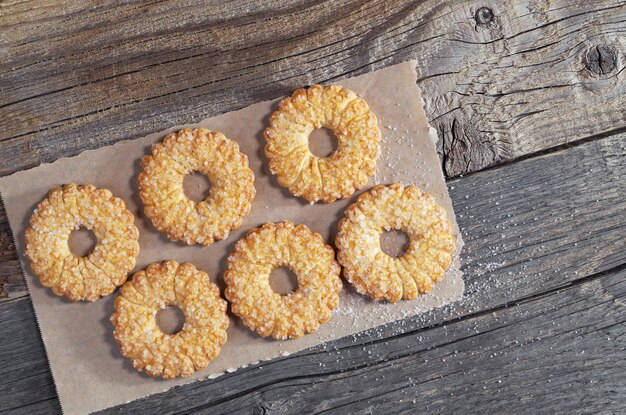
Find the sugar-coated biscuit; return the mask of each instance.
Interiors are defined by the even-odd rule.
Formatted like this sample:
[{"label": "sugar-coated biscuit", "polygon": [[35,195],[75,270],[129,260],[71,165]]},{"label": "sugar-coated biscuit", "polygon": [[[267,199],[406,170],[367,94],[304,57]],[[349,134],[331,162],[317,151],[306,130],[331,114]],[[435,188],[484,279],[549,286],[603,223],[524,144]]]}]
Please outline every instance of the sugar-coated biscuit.
[{"label": "sugar-coated biscuit", "polygon": [[[149,265],[146,269],[138,272],[121,288],[121,293],[114,301],[114,312],[111,319],[114,326],[114,337],[119,344],[122,354],[130,359],[135,368],[153,377],[162,377],[166,379],[189,376],[196,371],[207,367],[210,362],[216,358],[227,339],[226,331],[229,325],[226,301],[221,298],[219,288],[211,282],[207,274],[189,263],[180,264],[172,259]],[[167,334],[161,331],[157,324],[156,315],[158,311],[170,305],[178,306],[185,315],[185,322],[182,330],[174,334]]]},{"label": "sugar-coated biscuit", "polygon": [[[210,245],[216,240],[226,239],[230,231],[239,227],[244,217],[250,212],[252,200],[256,193],[254,186],[254,175],[248,164],[248,157],[240,151],[236,142],[228,139],[221,133],[201,128],[197,129],[184,129],[166,136],[164,140],[154,146],[151,154],[143,157],[141,164],[141,172],[138,179],[140,197],[144,205],[144,211],[158,230],[165,233],[171,240],[181,240],[188,244],[196,244]],[[211,185],[208,197],[204,200],[196,203],[185,195],[183,187],[183,180],[189,173],[200,172],[209,178]]]},{"label": "sugar-coated biscuit", "polygon": [[[387,186],[377,186],[359,196],[357,200],[346,209],[344,216],[340,222],[336,243],[338,251],[338,260],[343,267],[344,276],[360,293],[365,294],[376,300],[395,302],[401,299],[415,299],[419,294],[431,291],[434,285],[443,279],[445,271],[451,264],[455,241],[451,231],[451,225],[446,216],[446,211],[436,203],[433,197],[413,186],[402,186],[397,183]],[[410,242],[406,251],[399,257],[391,257],[382,251],[380,243],[380,234],[393,229],[403,231],[408,235]]]},{"label": "sugar-coated biscuit", "polygon": [[[340,277],[340,267],[335,259],[334,250],[324,242],[322,236],[309,230],[306,226],[285,221],[274,224],[269,223],[249,231],[245,238],[240,239],[228,259],[228,265],[224,277],[227,286],[225,294],[231,305],[232,312],[241,318],[244,324],[262,336],[272,336],[277,339],[297,338],[316,331],[320,325],[329,320],[333,309],[337,307],[342,284]],[[296,274],[298,281],[298,289],[286,295],[279,295],[272,290],[269,283],[270,272],[276,267],[288,267]]]},{"label": "sugar-coated biscuit", "polygon": [[[380,153],[380,139],[381,135],[376,115],[371,111],[366,101],[360,98],[351,90],[335,85],[324,86],[315,85],[305,89],[299,89],[279,103],[278,110],[271,114],[268,127],[264,132],[266,144],[265,153],[268,159],[270,171],[276,175],[279,185],[287,188],[295,196],[304,198],[312,203],[318,201],[328,203],[338,199],[344,199],[365,186],[370,176],[375,172],[377,159]],[[329,157],[319,158],[312,154],[308,144],[309,136],[314,130],[323,127],[328,128],[336,135],[338,143],[337,148]]]},{"label": "sugar-coated biscuit", "polygon": [[[33,273],[38,276],[42,285],[51,288],[56,295],[63,296],[72,301],[94,301],[111,293],[126,281],[128,274],[135,266],[136,258],[139,252],[138,230],[134,224],[134,216],[126,207],[124,201],[114,196],[108,189],[97,188],[90,184],[80,185],[71,183],[51,190],[48,195],[37,207],[30,218],[30,223],[25,232],[26,252]],[[82,227],[94,232],[97,242],[91,253],[83,257],[78,257],[71,252],[68,243],[71,232]]]}]

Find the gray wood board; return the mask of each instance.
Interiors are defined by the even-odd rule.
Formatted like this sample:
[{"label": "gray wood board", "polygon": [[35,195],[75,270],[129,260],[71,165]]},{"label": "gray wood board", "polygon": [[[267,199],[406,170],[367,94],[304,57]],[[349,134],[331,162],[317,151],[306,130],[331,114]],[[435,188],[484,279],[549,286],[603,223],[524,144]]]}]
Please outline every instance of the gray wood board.
[{"label": "gray wood board", "polygon": [[[465,241],[464,268],[467,287],[464,299],[457,304],[293,356],[245,369],[215,380],[190,385],[109,411],[177,413],[192,410],[201,412],[306,413],[334,410],[349,413],[423,409],[439,412],[505,411],[533,413],[575,410],[582,412],[622,412],[626,403],[624,370],[626,363],[626,307],[624,279],[626,219],[626,136],[622,134],[465,176],[448,182]],[[19,412],[51,411],[58,406],[28,299],[15,299],[1,304],[0,340],[0,407],[17,407]]]},{"label": "gray wood board", "polygon": [[252,6],[247,0],[226,1],[147,2],[131,1],[93,4],[41,1],[37,7],[21,2],[5,3],[0,9],[0,92],[0,174],[6,174],[125,139],[130,139],[290,93],[291,89],[316,82],[328,82],[410,59],[418,59],[419,86],[423,89],[429,119],[439,132],[443,168],[449,177],[580,139],[622,131],[626,126],[623,98],[626,90],[624,23],[626,19],[626,2],[622,0],[583,1],[507,0],[446,1],[434,0],[268,1]]},{"label": "gray wood board", "polygon": [[[624,36],[618,36],[626,18],[625,1],[456,1],[443,3],[439,1],[266,2],[252,7],[240,0],[209,5],[188,1],[182,6],[165,2],[86,6],[79,2],[41,2],[40,8],[17,2],[1,6],[0,25],[4,28],[0,46],[0,174],[6,174],[125,139],[129,139],[285,94],[297,86],[339,79],[412,58],[419,60],[417,68],[429,118],[440,135],[439,149],[445,174],[454,176],[572,142],[595,139],[624,130],[626,122],[623,104],[626,89]],[[2,205],[0,206],[0,301],[27,295]]]},{"label": "gray wood board", "polygon": [[144,399],[105,413],[128,411],[132,413],[177,413],[181,410],[216,413],[295,414],[341,413],[350,414],[395,413],[520,413],[623,413],[626,409],[626,269],[619,270],[581,281],[561,290],[549,291],[503,308],[475,314],[442,326],[436,326],[368,342],[356,341],[345,347],[331,347],[281,360],[194,388],[183,387],[160,396]]}]

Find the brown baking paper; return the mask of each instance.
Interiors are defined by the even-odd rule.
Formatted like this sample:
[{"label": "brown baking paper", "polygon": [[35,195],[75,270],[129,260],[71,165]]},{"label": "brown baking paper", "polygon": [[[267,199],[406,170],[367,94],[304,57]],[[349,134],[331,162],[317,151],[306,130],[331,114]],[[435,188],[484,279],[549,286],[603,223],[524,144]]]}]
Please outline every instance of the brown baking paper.
[{"label": "brown baking paper", "polygon": [[294,352],[438,307],[460,298],[464,287],[458,260],[461,242],[434,143],[423,109],[423,102],[416,84],[415,62],[408,62],[339,82],[365,99],[378,116],[382,133],[382,151],[376,174],[367,185],[393,183],[414,184],[433,195],[447,210],[458,238],[455,260],[445,279],[430,293],[415,300],[390,304],[373,302],[358,294],[346,284],[339,307],[317,333],[299,339],[280,342],[261,338],[232,317],[227,340],[218,358],[205,369],[188,378],[171,381],[155,380],[133,369],[128,360],[122,357],[112,335],[111,316],[115,294],[93,303],[69,303],[43,287],[31,272],[24,254],[24,231],[32,211],[52,187],[70,182],[88,183],[107,188],[126,201],[128,207],[136,216],[135,222],[140,232],[140,254],[137,260],[137,271],[153,262],[168,259],[191,262],[206,272],[223,289],[222,277],[227,257],[236,242],[247,230],[267,222],[286,220],[304,224],[332,243],[344,208],[353,200],[311,205],[282,189],[268,172],[264,157],[262,132],[277,101],[262,102],[240,110],[206,119],[195,125],[219,131],[239,143],[241,151],[248,155],[254,173],[257,192],[250,214],[229,238],[209,246],[190,246],[170,241],[157,231],[143,214],[136,184],[140,158],[150,152],[151,145],[182,125],[132,141],[126,141],[47,164],[0,179],[0,188],[11,225],[61,403],[66,414],[87,413],[116,405],[250,364]]}]

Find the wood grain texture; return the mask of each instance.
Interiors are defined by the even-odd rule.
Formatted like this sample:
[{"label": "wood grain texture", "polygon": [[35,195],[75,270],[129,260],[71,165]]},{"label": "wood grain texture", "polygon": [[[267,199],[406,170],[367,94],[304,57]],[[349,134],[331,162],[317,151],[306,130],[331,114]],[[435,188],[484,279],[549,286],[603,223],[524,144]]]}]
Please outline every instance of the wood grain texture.
[{"label": "wood grain texture", "polygon": [[44,348],[39,332],[30,299],[26,298],[3,303],[0,307],[0,331],[2,335],[0,339],[0,370],[2,374],[0,378],[0,412],[29,413],[60,413],[60,408]]},{"label": "wood grain texture", "polygon": [[7,300],[11,298],[15,298],[27,295],[27,288],[22,274],[13,240],[13,236],[10,228],[2,200],[0,199],[0,302]]},{"label": "wood grain texture", "polygon": [[[436,413],[484,413],[488,411],[515,413],[600,413],[619,413],[626,409],[623,391],[626,386],[624,375],[626,339],[626,272],[622,269],[580,280],[568,287],[517,301],[509,306],[471,315],[442,326],[433,326],[380,338],[375,335],[335,343],[239,371],[214,381],[191,385],[103,412],[108,413],[151,413],[170,414],[184,412],[239,413],[265,414],[276,413],[376,413],[393,408],[395,412],[411,413],[416,407]],[[58,413],[59,409],[41,345],[38,349],[29,345],[29,364],[4,374],[0,385],[2,400],[11,399],[5,409],[19,408],[19,413]],[[28,300],[17,300],[14,308],[0,308],[0,329],[7,333],[23,332],[15,341],[39,344],[36,329],[24,331],[20,324],[33,324],[34,317]],[[8,356],[22,360],[27,353],[21,348],[20,354]],[[1,348],[0,357],[16,349]],[[614,362],[607,368],[606,360]]]},{"label": "wood grain texture", "polygon": [[[366,413],[427,411],[437,413],[626,413],[626,268],[626,113],[623,106],[626,93],[626,1],[612,0],[452,0],[285,1],[271,2],[133,1],[89,3],[44,0],[0,2],[0,174],[6,174],[77,153],[287,94],[296,86],[338,80],[409,59],[415,59],[429,119],[440,135],[438,147],[447,178],[450,191],[466,243],[463,259],[467,293],[459,303],[294,355],[105,411],[109,413]],[[60,413],[60,409],[4,211],[0,205],[0,413]]]},{"label": "wood grain texture", "polygon": [[[241,374],[228,375],[208,385],[185,387],[100,413],[117,413],[122,412],[175,414],[182,408],[199,412],[269,414],[292,413],[320,414],[325,413],[365,414],[380,413],[416,413],[416,409],[431,413],[546,413],[619,413],[626,410],[624,371],[626,367],[626,271],[621,270],[573,285],[560,291],[544,293],[540,296],[521,300],[512,305],[485,313],[479,313],[443,326],[433,327],[367,342],[353,341],[346,347],[330,345],[316,353],[308,352],[244,370]],[[615,363],[607,367],[608,360]]]},{"label": "wood grain texture", "polygon": [[[623,214],[626,208],[626,135],[622,134],[500,167],[487,170],[449,181],[449,188],[466,243],[464,255],[466,294],[459,303],[289,357],[229,374],[217,380],[188,385],[107,412],[174,413],[189,411],[220,413],[315,413],[327,410],[354,413],[396,408],[406,411],[427,405],[432,412],[502,411],[509,407],[515,413],[552,413],[557,409],[585,408],[594,413],[603,410],[618,413],[626,401],[623,372],[626,367],[624,278],[626,219]],[[18,363],[44,355],[40,342],[27,341],[8,366],[0,365],[0,376],[7,370],[14,382],[29,382],[33,369],[21,370]],[[12,396],[11,404],[21,408],[36,400],[52,411],[57,403],[44,388],[42,393],[35,388],[18,397]],[[12,338],[18,330],[29,339],[37,339],[35,324],[11,323],[11,317],[0,320],[0,332]],[[16,299],[0,305],[6,313],[25,313],[25,319],[34,319],[28,299]],[[37,385],[52,381],[39,360]],[[7,390],[0,385],[0,407],[8,406],[3,400]]]},{"label": "wood grain texture", "polygon": [[[549,1],[527,2],[493,0],[463,6],[454,18],[454,31],[447,39],[444,49],[438,49],[435,56],[452,51],[452,57],[445,63],[427,58],[432,65],[418,84],[423,90],[431,123],[438,129],[444,170],[449,176],[453,176],[578,140],[624,131],[626,127],[626,112],[622,109],[626,88],[624,68],[626,64],[626,40],[623,35],[626,16],[626,3],[597,1]],[[482,21],[459,18],[477,12],[477,4],[492,11],[493,16]]]},{"label": "wood grain texture", "polygon": [[429,117],[441,136],[440,148],[446,174],[454,176],[533,152],[589,137],[624,130],[626,117],[622,107],[626,85],[624,73],[626,2],[614,0],[592,1],[497,1],[379,0],[266,2],[259,4],[243,0],[209,3],[191,0],[144,2],[132,1],[90,4],[78,2],[5,3],[0,9],[0,57],[0,175],[125,139],[129,139],[289,93],[293,88],[316,82],[329,82],[412,58],[419,60],[418,71]]}]

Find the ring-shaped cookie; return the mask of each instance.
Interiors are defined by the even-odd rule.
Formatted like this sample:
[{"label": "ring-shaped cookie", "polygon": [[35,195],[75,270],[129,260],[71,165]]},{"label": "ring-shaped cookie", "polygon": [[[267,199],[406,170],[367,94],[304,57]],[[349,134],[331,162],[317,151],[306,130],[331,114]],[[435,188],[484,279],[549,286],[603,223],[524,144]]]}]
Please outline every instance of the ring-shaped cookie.
[{"label": "ring-shaped cookie", "polygon": [[[338,260],[343,267],[344,275],[357,291],[374,299],[395,302],[401,299],[414,299],[419,294],[431,291],[434,284],[443,279],[445,271],[451,264],[455,242],[445,210],[435,202],[433,197],[413,186],[404,187],[398,184],[393,184],[388,186],[377,186],[359,196],[356,202],[349,206],[340,222],[336,243],[338,250]],[[379,238],[383,232],[396,229],[403,231],[409,236],[410,243],[404,254],[398,257],[391,257],[382,251]]]},{"label": "ring-shaped cookie", "polygon": [[[135,266],[135,261],[139,251],[138,230],[134,224],[134,216],[126,207],[124,201],[114,196],[108,189],[97,188],[92,185],[78,185],[73,183],[52,189],[46,198],[40,202],[30,218],[30,223],[25,232],[26,252],[33,273],[38,276],[42,285],[51,288],[56,295],[64,296],[71,301],[94,301],[103,296],[111,294],[117,287],[125,282],[129,273]],[[92,231],[97,241],[92,251],[84,257],[75,256],[69,249],[68,240],[71,232],[82,227]]]},{"label": "ring-shaped cookie", "polygon": [[[144,205],[144,211],[158,230],[164,232],[172,240],[181,240],[189,244],[197,243],[207,245],[227,237],[230,231],[239,227],[251,208],[251,202],[256,193],[254,186],[254,175],[248,164],[248,157],[239,151],[237,143],[228,139],[221,133],[201,128],[197,129],[184,129],[166,136],[164,140],[153,147],[152,154],[143,157],[141,164],[141,172],[138,179],[140,197]],[[202,173],[210,179],[211,187],[206,199],[197,203],[186,196],[183,187],[184,176],[195,172]]]},{"label": "ring-shaped cookie", "polygon": [[[114,301],[114,310],[111,320],[114,326],[114,337],[119,344],[123,355],[131,360],[134,367],[140,371],[145,371],[149,376],[170,379],[189,376],[196,371],[207,367],[209,363],[216,358],[227,339],[226,331],[229,325],[226,301],[221,298],[219,288],[211,282],[207,274],[189,263],[180,264],[172,259],[149,265],[146,269],[138,272],[121,288],[121,293]],[[170,305],[178,306],[185,315],[185,322],[182,330],[174,334],[167,334],[161,331],[157,324],[156,315],[158,311]]]},{"label": "ring-shaped cookie", "polygon": [[[225,294],[231,305],[232,312],[241,318],[244,324],[264,337],[270,335],[277,339],[296,338],[316,331],[320,325],[329,320],[333,309],[337,307],[342,284],[339,276],[340,268],[334,257],[334,250],[324,242],[322,236],[309,230],[306,226],[286,222],[270,223],[249,231],[245,238],[240,239],[228,259],[228,266],[224,276],[227,287]],[[273,291],[269,283],[270,272],[276,267],[288,267],[297,275],[298,289],[286,295],[281,296]]]},{"label": "ring-shaped cookie", "polygon": [[[346,198],[365,186],[369,178],[375,171],[380,151],[380,133],[377,118],[366,102],[349,89],[334,85],[326,86],[315,85],[305,89],[298,89],[289,97],[283,99],[279,104],[278,110],[271,114],[268,127],[263,134],[266,140],[265,153],[268,159],[270,171],[275,174],[280,185],[288,188],[293,195],[304,198],[312,203],[320,200],[325,203]],[[338,143],[337,148],[329,157],[319,158],[311,153],[308,143],[309,137],[314,130],[323,127],[328,128],[336,135]]]}]

